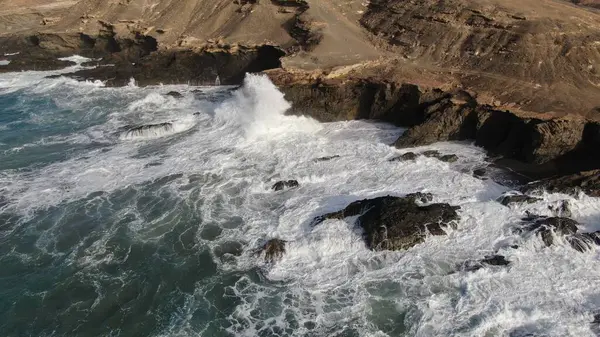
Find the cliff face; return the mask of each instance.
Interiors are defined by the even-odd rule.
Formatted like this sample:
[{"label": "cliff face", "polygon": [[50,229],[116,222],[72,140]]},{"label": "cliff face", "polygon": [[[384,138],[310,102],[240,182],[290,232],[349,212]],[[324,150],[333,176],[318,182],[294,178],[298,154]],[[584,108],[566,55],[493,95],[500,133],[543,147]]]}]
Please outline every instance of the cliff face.
[{"label": "cliff face", "polygon": [[598,93],[600,86],[600,15],[596,12],[583,9],[558,1],[486,1],[454,0],[440,2],[431,0],[419,1],[373,0],[360,22],[368,30],[393,47],[394,52],[402,55],[413,62],[453,70],[464,86],[475,88],[479,93],[488,93],[500,102],[512,103],[524,110],[564,114],[576,111],[584,114],[600,104]]}]

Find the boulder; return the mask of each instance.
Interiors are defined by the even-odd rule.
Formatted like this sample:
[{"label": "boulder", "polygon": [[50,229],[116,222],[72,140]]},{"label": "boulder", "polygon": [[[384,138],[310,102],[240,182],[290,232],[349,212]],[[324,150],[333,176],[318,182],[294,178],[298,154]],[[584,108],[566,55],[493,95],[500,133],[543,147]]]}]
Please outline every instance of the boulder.
[{"label": "boulder", "polygon": [[507,266],[511,263],[503,256],[499,255],[489,255],[491,256],[486,256],[482,259],[477,261],[468,261],[463,264],[460,269],[471,272],[476,271],[485,267],[486,266]]},{"label": "boulder", "polygon": [[484,168],[478,168],[473,171],[473,176],[480,178],[485,177],[487,170]]},{"label": "boulder", "polygon": [[408,152],[406,153],[405,153],[400,156],[392,158],[388,161],[393,162],[398,161],[402,161],[417,160],[415,159],[419,156],[413,152]]},{"label": "boulder", "polygon": [[457,155],[453,154],[448,154],[450,155],[444,155],[440,157],[439,158],[440,161],[452,163],[457,161],[459,157]]},{"label": "boulder", "polygon": [[435,150],[428,150],[426,151],[420,153],[420,154],[426,157],[430,157],[439,158],[441,155],[439,151]]},{"label": "boulder", "polygon": [[352,216],[358,216],[357,223],[363,230],[367,247],[373,250],[398,250],[407,249],[419,243],[423,242],[428,234],[435,235],[445,235],[443,228],[450,225],[459,219],[457,211],[460,207],[442,203],[419,205],[415,202],[431,201],[431,194],[417,193],[399,197],[388,196],[357,201],[352,203],[342,210],[316,217],[313,222],[313,226],[327,219],[342,219]]},{"label": "boulder", "polygon": [[517,195],[511,194],[513,195],[504,195],[498,198],[497,201],[501,203],[501,204],[505,206],[509,206],[510,204],[521,203],[534,203],[538,201],[541,201],[542,199],[537,198],[522,194],[518,195]]},{"label": "boulder", "polygon": [[176,91],[171,91],[166,94],[166,95],[174,98],[182,98],[183,96],[182,94]]},{"label": "boulder", "polygon": [[299,184],[297,180],[288,180],[286,181],[279,181],[274,184],[271,189],[278,191],[282,190],[286,188],[295,188],[299,186]]}]

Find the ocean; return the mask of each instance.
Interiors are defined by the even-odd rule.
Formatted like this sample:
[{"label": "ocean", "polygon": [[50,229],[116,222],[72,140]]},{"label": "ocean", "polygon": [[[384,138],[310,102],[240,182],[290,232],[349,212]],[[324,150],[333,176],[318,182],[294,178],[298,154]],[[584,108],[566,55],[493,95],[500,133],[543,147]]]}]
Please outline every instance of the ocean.
[{"label": "ocean", "polygon": [[[378,336],[599,336],[598,323],[592,323],[600,312],[600,256],[597,248],[584,253],[577,252],[560,236],[547,248],[539,236],[521,236],[513,230],[526,212],[551,216],[550,206],[567,201],[583,232],[600,230],[600,198],[543,193],[539,202],[504,207],[495,199],[515,187],[501,179],[477,179],[472,170],[490,165],[483,150],[465,142],[433,144],[412,151],[434,150],[460,156],[453,164],[426,157],[402,162],[388,160],[407,151],[390,146],[404,130],[388,124],[365,121],[319,123],[307,117],[284,116],[290,104],[265,75],[248,74],[242,87],[163,86],[108,88],[99,82],[80,82],[62,77],[45,79],[62,71],[0,74],[0,336]],[[388,195],[400,196],[414,192],[432,192],[435,201],[460,206],[458,226],[405,251],[370,251],[353,219],[328,220],[313,228],[313,217],[341,209],[356,200]],[[286,241],[286,251],[281,259],[269,263],[257,252],[262,243],[275,237]],[[512,264],[469,271],[460,266],[493,254],[504,255]],[[276,192],[270,188],[279,180],[297,180],[300,187]],[[181,99],[165,95],[172,90],[182,94]],[[339,155],[326,161],[314,159]]]}]

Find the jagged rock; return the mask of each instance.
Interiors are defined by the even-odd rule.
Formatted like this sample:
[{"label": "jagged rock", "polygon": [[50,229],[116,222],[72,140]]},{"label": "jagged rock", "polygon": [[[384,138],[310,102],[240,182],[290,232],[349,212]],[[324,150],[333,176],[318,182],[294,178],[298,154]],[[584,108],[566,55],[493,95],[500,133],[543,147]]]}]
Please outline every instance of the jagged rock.
[{"label": "jagged rock", "polygon": [[272,263],[282,258],[286,251],[286,241],[278,239],[270,239],[259,249],[257,250],[255,254],[259,254],[264,253],[264,258],[266,262]]},{"label": "jagged rock", "polygon": [[392,158],[388,161],[393,162],[398,161],[402,161],[417,160],[415,159],[419,156],[418,155],[412,152],[408,152],[406,153],[405,153],[400,156]]},{"label": "jagged rock", "polygon": [[553,233],[558,235],[569,236],[576,234],[578,223],[574,220],[568,218],[535,216],[531,215],[523,219],[522,228],[518,231],[531,232],[540,235],[546,246],[551,246],[554,241]]},{"label": "jagged rock", "polygon": [[432,204],[424,206],[417,205],[415,201],[431,200],[431,194],[416,193],[401,197],[395,197],[389,196],[357,201],[352,203],[342,210],[316,217],[313,222],[314,226],[327,219],[342,219],[352,216],[358,216],[357,222],[364,232],[367,246],[373,250],[396,250],[407,249],[419,243],[423,242],[428,232],[432,235],[445,235],[444,227],[459,219],[456,211],[459,207],[446,204]]},{"label": "jagged rock", "polygon": [[564,236],[566,240],[572,248],[580,252],[584,252],[591,249],[595,245],[600,245],[600,231],[588,233],[577,233],[577,227],[578,223],[574,220],[562,217],[548,217],[529,215],[525,218],[523,218],[522,227],[516,230],[520,233],[532,233],[541,235],[542,240],[546,246],[551,246],[554,242],[554,238],[553,234]]},{"label": "jagged rock", "polygon": [[556,193],[556,192],[574,195],[577,195],[580,191],[594,197],[600,197],[600,170],[593,170],[591,171],[586,171],[560,177],[544,179],[524,186],[520,189],[524,192],[528,192],[538,190],[545,190],[549,192]]},{"label": "jagged rock", "polygon": [[183,96],[182,94],[176,91],[171,91],[166,94],[168,96],[170,96],[176,98],[182,98]]},{"label": "jagged rock", "polygon": [[444,155],[440,157],[439,158],[440,161],[452,163],[457,161],[458,160],[458,156],[453,154],[448,154],[450,155]]},{"label": "jagged rock", "polygon": [[341,157],[338,155],[334,155],[332,156],[327,156],[314,159],[315,162],[327,161]]},{"label": "jagged rock", "polygon": [[529,196],[524,194],[522,195],[504,195],[497,199],[501,204],[505,206],[509,206],[510,204],[519,203],[534,203],[543,200],[538,198]]},{"label": "jagged rock", "polygon": [[277,191],[282,190],[286,188],[295,188],[299,186],[299,184],[297,180],[289,180],[285,181],[279,181],[275,183],[272,187],[273,190]]}]

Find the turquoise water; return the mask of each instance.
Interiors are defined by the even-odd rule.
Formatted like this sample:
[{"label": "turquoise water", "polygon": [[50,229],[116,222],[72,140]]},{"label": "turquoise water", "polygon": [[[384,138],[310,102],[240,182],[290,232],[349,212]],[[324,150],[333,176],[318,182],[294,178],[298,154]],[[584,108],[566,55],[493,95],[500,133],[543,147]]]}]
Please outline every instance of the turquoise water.
[{"label": "turquoise water", "polygon": [[[600,303],[598,251],[579,254],[560,241],[556,246],[546,249],[538,238],[518,239],[510,229],[525,211],[548,212],[548,205],[569,198],[575,218],[588,230],[600,230],[600,202],[595,198],[545,194],[540,202],[507,209],[494,200],[510,188],[474,178],[470,171],[485,164],[485,153],[469,144],[441,143],[427,148],[461,155],[458,163],[447,164],[428,157],[405,163],[387,161],[402,152],[389,146],[404,130],[380,123],[354,122],[320,124],[307,118],[287,117],[282,114],[289,105],[265,76],[249,76],[243,88],[199,88],[184,86],[105,88],[99,83],[80,83],[66,79],[43,79],[48,73],[1,74],[0,80],[0,336],[595,336],[592,320]],[[354,200],[388,194],[399,195],[417,191],[434,192],[435,200],[461,206],[459,226],[443,237],[433,237],[407,252],[370,252],[351,221],[330,220],[313,229],[309,224],[315,216],[341,208]],[[462,271],[456,266],[498,251],[513,262],[510,268],[493,267],[473,272]],[[285,257],[270,265],[256,250],[270,237],[288,240]],[[281,179],[298,179],[300,188],[276,193],[269,188]],[[170,128],[153,127],[138,134],[126,133],[129,127],[170,123]],[[172,89],[185,95],[179,100],[164,95]],[[321,163],[314,158],[336,155],[341,157]]]}]

